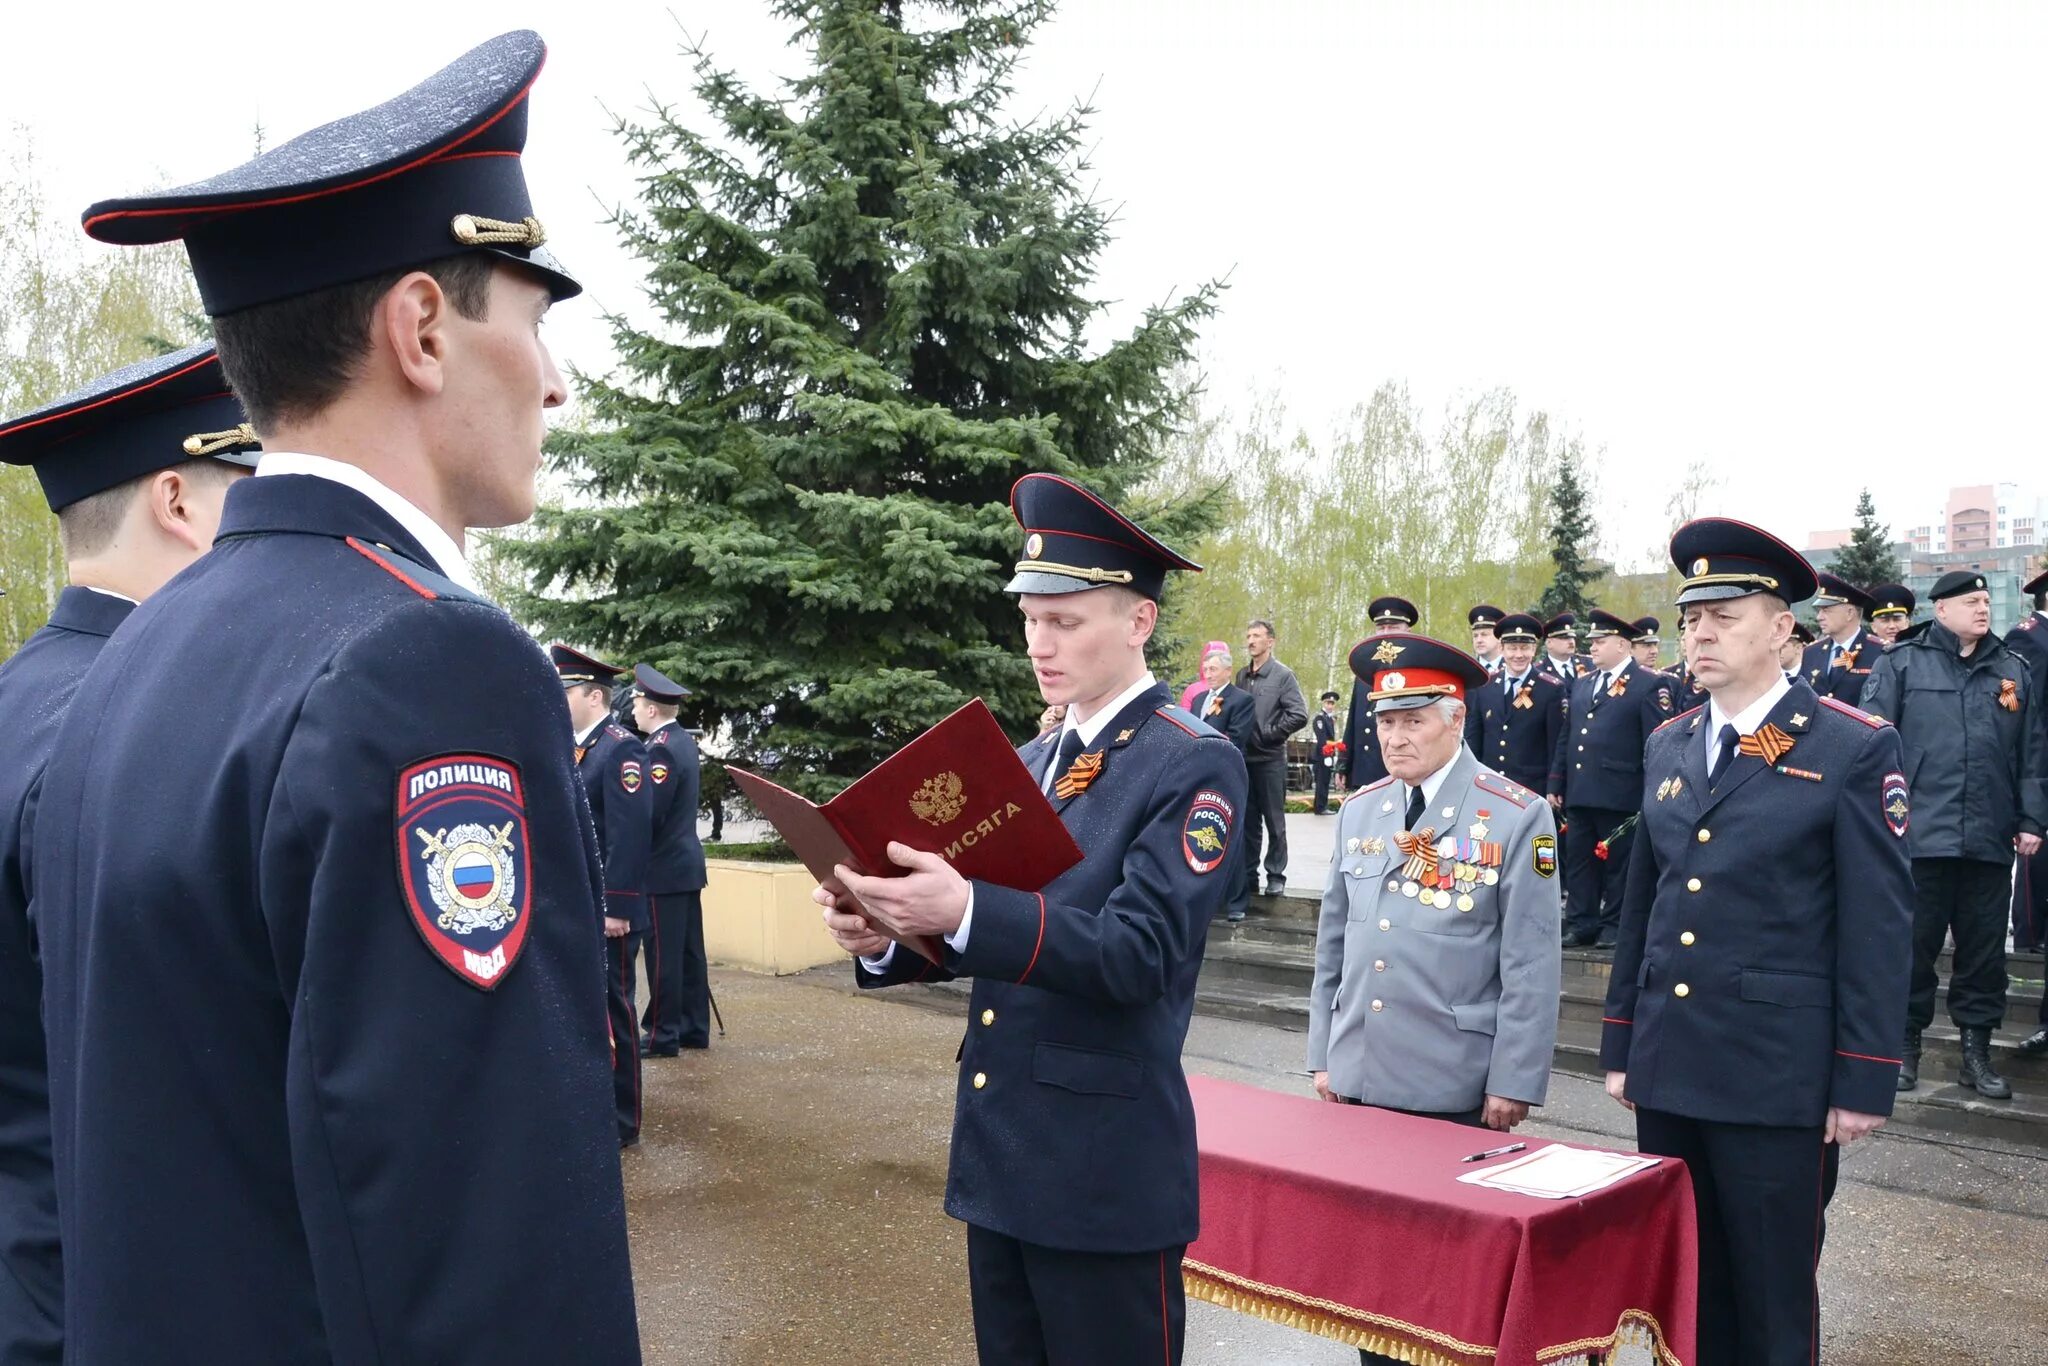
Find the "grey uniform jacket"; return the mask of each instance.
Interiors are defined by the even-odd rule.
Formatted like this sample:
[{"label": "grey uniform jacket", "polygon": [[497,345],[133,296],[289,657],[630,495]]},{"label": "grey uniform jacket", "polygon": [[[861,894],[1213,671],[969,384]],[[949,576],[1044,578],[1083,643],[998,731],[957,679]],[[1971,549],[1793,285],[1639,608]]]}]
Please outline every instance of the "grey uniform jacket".
[{"label": "grey uniform jacket", "polygon": [[1313,1072],[1327,1070],[1333,1093],[1388,1108],[1454,1113],[1478,1108],[1487,1094],[1538,1105],[1544,1102],[1556,1035],[1560,981],[1559,908],[1555,827],[1546,801],[1482,765],[1463,747],[1417,827],[1434,830],[1433,838],[1500,844],[1498,882],[1473,888],[1468,911],[1452,889],[1447,906],[1425,904],[1396,841],[1403,830],[1405,788],[1390,778],[1351,795],[1340,812],[1335,854],[1321,909],[1310,1007],[1308,1065]]}]

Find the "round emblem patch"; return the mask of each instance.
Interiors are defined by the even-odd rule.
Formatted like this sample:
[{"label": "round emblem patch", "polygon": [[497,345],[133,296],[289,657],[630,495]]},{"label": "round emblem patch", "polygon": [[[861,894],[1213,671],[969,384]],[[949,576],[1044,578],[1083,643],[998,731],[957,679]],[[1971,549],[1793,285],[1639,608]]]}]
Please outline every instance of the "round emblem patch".
[{"label": "round emblem patch", "polygon": [[1185,822],[1182,836],[1184,854],[1191,869],[1198,874],[1209,874],[1221,864],[1227,853],[1235,808],[1225,796],[1211,790],[1203,790],[1196,794]]},{"label": "round emblem patch", "polygon": [[1035,559],[1042,554],[1044,546],[1043,537],[1037,533],[1031,533],[1027,538],[1024,549],[1026,558]]},{"label": "round emblem patch", "polygon": [[396,847],[405,902],[422,941],[457,977],[483,990],[493,989],[516,962],[525,939],[531,880],[522,787],[516,766],[491,756],[456,754],[432,758],[407,767],[398,774]]},{"label": "round emblem patch", "polygon": [[1699,576],[1706,574],[1709,568],[1709,562],[1706,557],[1695,558],[1691,568],[1692,575]]}]

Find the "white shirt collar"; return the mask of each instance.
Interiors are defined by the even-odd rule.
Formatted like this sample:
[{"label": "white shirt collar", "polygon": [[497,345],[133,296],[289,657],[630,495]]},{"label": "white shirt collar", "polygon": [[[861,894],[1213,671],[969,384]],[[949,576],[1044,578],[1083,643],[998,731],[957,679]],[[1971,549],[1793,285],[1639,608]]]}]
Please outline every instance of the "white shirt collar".
[{"label": "white shirt collar", "polygon": [[90,585],[79,585],[87,590],[132,605],[139,605],[139,600],[130,597],[115,591]]},{"label": "white shirt collar", "polygon": [[1724,725],[1733,725],[1739,736],[1750,735],[1762,726],[1770,713],[1792,686],[1781,669],[1773,686],[1763,695],[1737,715],[1730,717],[1723,713],[1718,702],[1709,697],[1709,745],[1716,742]]},{"label": "white shirt collar", "polygon": [[431,557],[438,572],[467,591],[483,594],[460,547],[445,531],[414,504],[359,467],[326,457],[301,453],[265,451],[256,470],[257,477],[290,474],[312,476],[339,483],[364,495],[398,522]]},{"label": "white shirt collar", "polygon": [[[1462,754],[1462,745],[1460,750],[1454,753],[1450,761],[1441,768],[1425,778],[1421,786],[1425,810],[1433,805],[1447,778],[1451,768],[1455,766]],[[1403,796],[1405,804],[1414,790],[1413,786],[1403,783]]]},{"label": "white shirt collar", "polygon": [[1078,722],[1070,709],[1064,730],[1079,732],[1084,748],[1091,745],[1112,720],[1128,705],[1147,690],[1156,685],[1155,676],[1147,669],[1140,678],[1107,704],[1098,710],[1086,722]]},{"label": "white shirt collar", "polygon": [[580,747],[588,744],[591,739],[605,724],[605,720],[601,718],[589,727],[575,736],[575,744]]}]

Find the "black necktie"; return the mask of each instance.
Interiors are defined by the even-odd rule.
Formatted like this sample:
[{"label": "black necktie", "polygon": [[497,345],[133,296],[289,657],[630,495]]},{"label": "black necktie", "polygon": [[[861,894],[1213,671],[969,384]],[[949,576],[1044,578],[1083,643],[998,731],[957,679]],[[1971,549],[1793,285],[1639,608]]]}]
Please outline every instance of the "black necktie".
[{"label": "black necktie", "polygon": [[1739,736],[1733,724],[1724,724],[1719,733],[1718,740],[1720,747],[1719,752],[1709,774],[1709,789],[1714,788],[1739,749]]},{"label": "black necktie", "polygon": [[1416,787],[1411,789],[1410,796],[1406,809],[1404,829],[1413,831],[1422,815],[1425,803],[1422,788]]},{"label": "black necktie", "polygon": [[1063,735],[1055,764],[1051,770],[1048,784],[1057,782],[1060,776],[1065,774],[1081,751],[1084,743],[1077,728],[1068,728]]}]

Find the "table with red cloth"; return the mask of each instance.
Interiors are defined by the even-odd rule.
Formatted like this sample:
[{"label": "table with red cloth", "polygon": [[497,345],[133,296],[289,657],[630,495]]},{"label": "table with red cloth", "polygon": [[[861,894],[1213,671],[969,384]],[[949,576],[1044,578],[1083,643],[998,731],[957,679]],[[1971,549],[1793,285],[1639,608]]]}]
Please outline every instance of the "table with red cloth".
[{"label": "table with red cloth", "polygon": [[[1201,1234],[1187,1251],[1183,1274],[1189,1295],[1424,1366],[1523,1366],[1607,1351],[1628,1340],[1649,1340],[1661,1366],[1685,1366],[1693,1360],[1697,1249],[1691,1182],[1683,1163],[1668,1159],[1580,1199],[1544,1199],[1461,1183],[1456,1178],[1495,1164],[1461,1162],[1464,1156],[1515,1141],[1496,1132],[1358,1106],[1336,1104],[1191,1076],[1200,1150]],[[1528,1153],[1547,1144],[1530,1137]]]}]

